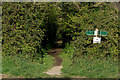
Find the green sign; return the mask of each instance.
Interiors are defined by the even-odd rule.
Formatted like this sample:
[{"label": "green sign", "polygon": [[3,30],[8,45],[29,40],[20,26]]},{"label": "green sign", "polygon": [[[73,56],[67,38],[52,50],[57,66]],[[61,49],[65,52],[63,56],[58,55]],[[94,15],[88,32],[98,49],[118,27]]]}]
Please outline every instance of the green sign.
[{"label": "green sign", "polygon": [[89,35],[94,35],[94,31],[87,31],[86,34]]},{"label": "green sign", "polygon": [[[107,36],[107,32],[105,31],[98,31],[98,34],[97,35],[103,36]],[[86,31],[86,34],[89,35],[95,35],[95,31]]]},{"label": "green sign", "polygon": [[107,34],[107,31],[98,31],[98,35],[107,36],[108,32]]}]

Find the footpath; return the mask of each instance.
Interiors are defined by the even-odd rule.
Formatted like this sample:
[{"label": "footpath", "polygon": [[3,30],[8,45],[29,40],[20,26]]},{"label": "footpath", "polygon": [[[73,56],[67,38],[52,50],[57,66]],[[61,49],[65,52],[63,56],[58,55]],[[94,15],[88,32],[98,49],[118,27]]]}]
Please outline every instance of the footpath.
[{"label": "footpath", "polygon": [[53,76],[57,76],[61,75],[62,71],[61,73],[62,66],[63,68],[62,63],[62,58],[59,57],[59,54],[61,54],[63,49],[61,48],[54,48],[48,52],[48,54],[54,57],[54,61],[53,68],[48,70],[49,71],[45,72],[47,74]]}]

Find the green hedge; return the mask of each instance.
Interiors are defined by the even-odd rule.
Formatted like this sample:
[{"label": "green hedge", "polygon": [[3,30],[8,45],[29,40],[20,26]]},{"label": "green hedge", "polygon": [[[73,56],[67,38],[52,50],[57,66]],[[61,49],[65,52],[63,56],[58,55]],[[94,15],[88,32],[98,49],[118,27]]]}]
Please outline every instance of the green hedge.
[{"label": "green hedge", "polygon": [[8,54],[12,55],[19,54],[24,54],[28,55],[28,54],[33,56],[37,53],[42,54],[41,47],[42,49],[41,45],[41,41],[42,42],[44,35],[45,37],[43,29],[40,27],[42,27],[41,24],[43,20],[41,19],[44,19],[40,16],[42,16],[42,13],[40,13],[42,9],[36,9],[37,5],[35,5],[32,3],[17,3],[13,2],[15,3],[9,2],[3,2],[2,7],[3,7],[2,12],[3,15],[2,18],[3,21],[1,22],[3,23],[2,26],[3,30],[2,28],[3,38],[2,43],[3,55],[6,54],[4,55]]},{"label": "green hedge", "polygon": [[[89,3],[82,3],[78,2],[74,3],[63,3],[65,2],[57,3],[29,3],[19,3],[21,2],[15,3],[9,3],[5,2],[7,3],[3,3],[3,53],[6,54],[15,54],[20,52],[23,53],[33,54],[37,52],[42,52],[43,48],[42,50],[41,43],[49,46],[55,43],[56,39],[63,39],[63,43],[71,42],[70,41],[71,39],[74,40],[72,43],[76,50],[75,53],[78,55],[85,54],[106,56],[108,54],[115,57],[118,55],[118,34],[120,34],[119,30],[118,21],[118,10],[114,5],[113,3],[101,3],[97,2]],[[103,31],[107,31],[109,33],[108,34],[105,38],[103,35],[101,44],[93,44],[92,41],[93,37],[92,36],[88,36],[84,33],[88,30],[95,30],[96,26],[99,30]]]},{"label": "green hedge", "polygon": [[[75,41],[71,41],[71,46],[73,46],[74,50],[74,56],[72,52],[71,56],[72,55],[76,58],[82,55],[91,55],[99,58],[102,57],[110,56],[117,59],[119,51],[118,48],[118,42],[119,38],[118,35],[120,34],[119,30],[118,21],[118,10],[113,3],[80,3],[75,3],[81,7],[78,9],[77,9],[74,7],[77,12],[75,13],[74,13],[75,11],[68,13],[66,11],[67,16],[65,16],[69,19],[65,22],[67,24],[65,29],[68,30],[68,35],[72,35],[72,39]],[[95,36],[88,36],[86,35],[86,31],[93,31],[96,29],[94,28],[98,28],[101,31],[107,31],[108,33],[108,35],[106,36],[101,36],[101,44],[93,44],[93,37]],[[71,4],[68,5],[72,5],[72,2]]]}]

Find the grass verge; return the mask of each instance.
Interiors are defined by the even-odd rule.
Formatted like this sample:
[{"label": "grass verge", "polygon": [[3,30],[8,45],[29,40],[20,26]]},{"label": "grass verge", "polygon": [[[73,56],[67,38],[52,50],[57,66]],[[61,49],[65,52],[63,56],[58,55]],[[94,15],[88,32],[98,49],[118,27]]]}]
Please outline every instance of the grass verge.
[{"label": "grass verge", "polygon": [[42,72],[48,71],[46,70],[50,69],[53,65],[53,61],[52,59],[54,58],[48,55],[45,56],[43,60],[44,64],[40,64],[40,62],[41,61],[37,60],[33,62],[32,63],[30,59],[23,59],[25,58],[21,57],[25,55],[22,55],[18,56],[11,56],[13,57],[7,56],[3,56],[2,59],[2,73],[5,74],[12,75],[8,77],[17,76],[15,77],[20,76],[26,78],[30,78],[34,77],[41,78],[48,77],[50,76]]},{"label": "grass verge", "polygon": [[83,56],[78,59],[78,62],[76,59],[76,63],[72,63],[72,62],[69,57],[69,54],[64,54],[64,53],[59,56],[62,58],[63,58],[63,64],[62,62],[63,67],[62,70],[63,74],[62,75],[67,78],[71,77],[72,76],[76,76],[90,78],[118,78],[118,67],[117,63],[118,63],[116,59],[116,61],[109,58],[103,59],[98,59],[91,57],[84,56],[83,58]]}]

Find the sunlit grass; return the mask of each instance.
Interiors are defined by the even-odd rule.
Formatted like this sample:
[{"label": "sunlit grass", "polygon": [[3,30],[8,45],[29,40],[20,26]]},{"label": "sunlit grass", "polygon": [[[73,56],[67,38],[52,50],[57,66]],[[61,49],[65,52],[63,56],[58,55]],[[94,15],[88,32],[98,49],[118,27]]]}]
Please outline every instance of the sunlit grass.
[{"label": "sunlit grass", "polygon": [[48,55],[45,56],[43,60],[44,63],[42,64],[41,65],[40,60],[37,60],[33,62],[30,61],[30,59],[26,60],[28,59],[24,59],[24,57],[22,58],[23,55],[22,54],[21,57],[19,56],[20,57],[16,56],[9,57],[11,56],[5,56],[1,59],[4,59],[2,60],[2,64],[3,70],[2,68],[2,73],[5,74],[16,76],[22,76],[26,78],[27,77],[40,77],[38,78],[43,77],[48,77],[48,75],[44,73],[46,71],[52,67],[53,62],[52,59],[54,58]]},{"label": "sunlit grass", "polygon": [[74,75],[75,76],[85,77],[90,78],[118,78],[118,69],[117,60],[113,60],[110,58],[99,59],[91,57],[85,56],[83,57],[82,55],[78,60],[77,58],[76,63],[72,63],[69,57],[69,54],[64,54],[64,52],[61,56],[63,59],[63,66],[62,71],[64,75],[69,75],[69,77]]}]

